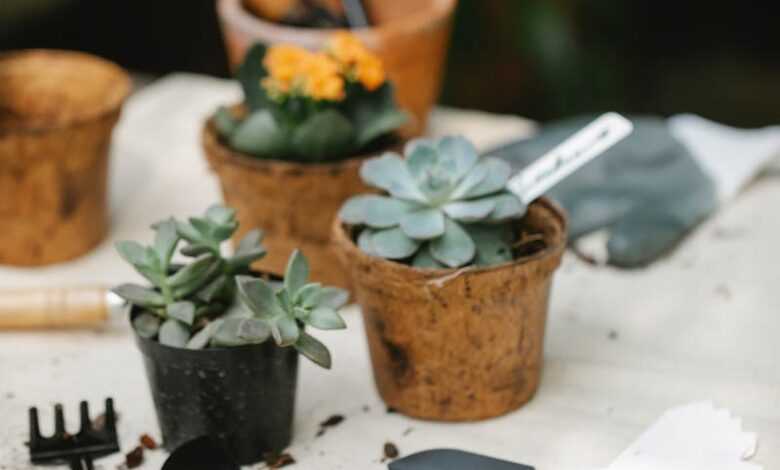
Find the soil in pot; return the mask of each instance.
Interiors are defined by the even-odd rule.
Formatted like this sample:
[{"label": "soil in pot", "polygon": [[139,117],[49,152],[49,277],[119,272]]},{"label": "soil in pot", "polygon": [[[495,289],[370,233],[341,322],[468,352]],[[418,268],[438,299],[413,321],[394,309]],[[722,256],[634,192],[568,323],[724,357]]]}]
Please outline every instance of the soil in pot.
[{"label": "soil in pot", "polygon": [[[337,287],[349,288],[348,279],[333,250],[330,240],[331,223],[343,203],[353,195],[375,191],[363,183],[359,175],[359,168],[363,161],[383,151],[377,148],[373,153],[329,163],[310,163],[256,158],[233,150],[221,141],[212,121],[208,120],[204,129],[203,140],[206,155],[212,168],[218,174],[225,203],[236,209],[240,225],[232,240],[237,243],[251,227],[260,227],[265,233],[263,244],[269,253],[253,267],[259,270],[283,274],[290,255],[297,247],[305,254],[310,263],[312,280]],[[386,150],[399,150],[404,143],[395,141]]]},{"label": "soil in pot", "polygon": [[[376,52],[383,62],[389,78],[396,86],[396,96],[400,107],[409,111],[415,118],[401,131],[404,137],[420,136],[425,130],[428,113],[438,99],[454,11],[458,0],[370,0],[365,3],[372,27],[351,30],[370,48]],[[288,26],[265,19],[260,16],[278,18],[281,13],[289,10],[291,2],[284,3],[277,0],[218,0],[217,8],[231,66],[235,68],[241,64],[248,49],[257,41],[265,44],[291,43],[314,50],[321,48],[335,30],[331,28],[317,28]],[[252,6],[248,9],[243,2],[251,2]]]},{"label": "soil in pot", "polygon": [[333,231],[340,258],[352,277],[354,297],[362,309],[376,385],[381,396],[390,407],[410,416],[434,420],[453,421],[476,420],[502,415],[518,408],[532,398],[539,384],[543,359],[543,341],[552,277],[559,264],[566,243],[566,219],[561,209],[543,199],[532,204],[526,216],[517,226],[518,240],[514,262],[483,268],[466,268],[455,270],[426,270],[367,255],[355,245],[351,228],[335,221]]},{"label": "soil in pot", "polygon": [[166,449],[172,450],[188,441],[206,435],[220,442],[238,463],[247,464],[261,461],[264,453],[284,450],[291,440],[299,353],[293,348],[281,348],[271,341],[261,344],[236,347],[195,350],[169,347],[135,334],[135,340],[142,353],[153,400]]},{"label": "soil in pot", "polygon": [[84,53],[43,50],[31,50],[0,54],[0,217],[3,221],[3,229],[0,233],[0,264],[27,265],[40,265],[72,259],[89,251],[103,239],[108,230],[107,196],[108,151],[112,129],[119,117],[121,106],[130,91],[130,78],[121,68],[105,60]]}]

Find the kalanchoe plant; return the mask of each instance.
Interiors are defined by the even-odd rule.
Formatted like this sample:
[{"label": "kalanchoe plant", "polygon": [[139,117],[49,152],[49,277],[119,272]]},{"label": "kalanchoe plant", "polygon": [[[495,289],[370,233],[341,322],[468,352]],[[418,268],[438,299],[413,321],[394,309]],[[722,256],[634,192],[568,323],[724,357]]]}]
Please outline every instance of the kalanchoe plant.
[{"label": "kalanchoe plant", "polygon": [[[238,228],[234,210],[217,205],[209,208],[203,217],[192,217],[186,222],[170,219],[154,224],[155,238],[152,246],[145,246],[133,241],[118,242],[116,247],[121,256],[152,284],[148,287],[135,284],[122,284],[111,290],[141,310],[133,318],[133,326],[140,336],[157,340],[168,346],[195,349],[263,343],[272,337],[281,346],[294,346],[305,355],[324,367],[330,367],[330,356],[324,346],[302,330],[303,325],[325,328],[344,328],[344,322],[335,310],[347,303],[346,291],[304,283],[309,271],[304,256],[296,251],[292,257],[288,271],[289,281],[273,283],[261,281],[263,286],[269,287],[289,314],[285,318],[274,303],[250,303],[254,277],[250,277],[250,264],[264,256],[265,251],[261,244],[262,232],[254,229],[245,235],[232,256],[223,256],[221,246]],[[182,241],[180,252],[188,262],[180,265],[172,260]],[[295,336],[289,322],[295,323]]]},{"label": "kalanchoe plant", "polygon": [[357,241],[360,248],[368,254],[395,260],[400,260],[421,268],[453,268],[468,265],[494,265],[512,260],[513,232],[511,220],[524,216],[527,208],[518,198],[505,189],[511,170],[507,163],[496,158],[486,157],[480,158],[472,144],[462,137],[446,137],[436,140],[418,139],[409,143],[405,150],[405,159],[391,152],[366,161],[361,168],[361,176],[366,183],[385,191],[389,195],[361,195],[353,197],[344,204],[339,215],[344,222],[358,227]]},{"label": "kalanchoe plant", "polygon": [[394,101],[392,85],[387,81],[381,61],[364,47],[355,36],[348,33],[336,33],[322,52],[311,52],[299,47],[290,45],[277,45],[267,48],[259,43],[251,48],[238,72],[238,78],[243,88],[245,113],[236,113],[224,107],[217,111],[214,121],[220,135],[233,149],[259,157],[307,161],[323,161],[347,158],[389,136],[407,121],[407,115],[398,109]]}]

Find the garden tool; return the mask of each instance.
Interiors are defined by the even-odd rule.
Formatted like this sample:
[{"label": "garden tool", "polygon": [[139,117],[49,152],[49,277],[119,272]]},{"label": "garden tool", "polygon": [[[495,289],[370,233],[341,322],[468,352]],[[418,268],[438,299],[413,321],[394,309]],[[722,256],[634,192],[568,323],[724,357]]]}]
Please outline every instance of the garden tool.
[{"label": "garden tool", "polygon": [[436,449],[416,453],[389,463],[389,470],[508,470],[535,470],[529,466],[502,460],[454,449]]},{"label": "garden tool", "polygon": [[0,330],[30,328],[94,327],[101,325],[124,309],[125,302],[106,288],[98,286],[87,286],[83,287],[43,287],[11,289],[0,289]]},{"label": "garden tool", "polygon": [[[600,158],[548,191],[548,195],[563,205],[570,215],[570,240],[586,249],[596,249],[587,255],[603,252],[608,263],[623,267],[639,267],[654,261],[667,252],[697,224],[714,212],[719,205],[733,198],[758,172],[765,164],[780,153],[780,126],[750,131],[734,129],[691,115],[680,115],[667,120],[656,117],[641,116],[633,118],[635,129],[631,137],[616,145]],[[593,116],[580,116],[547,125],[533,138],[506,145],[487,153],[506,159],[516,170],[527,167],[533,160],[579,128]],[[578,239],[593,241],[592,233],[596,234],[595,243],[577,243]]]},{"label": "garden tool", "polygon": [[88,404],[84,400],[80,404],[80,430],[76,435],[66,432],[63,409],[61,404],[55,405],[55,427],[54,434],[50,437],[44,437],[40,434],[37,408],[33,407],[29,409],[29,427],[30,431],[29,446],[31,460],[32,464],[69,464],[71,470],[93,470],[93,460],[119,451],[118,439],[116,429],[116,417],[113,406],[113,400],[109,397],[105,402],[104,420],[102,426],[98,428],[93,425],[89,415]]}]

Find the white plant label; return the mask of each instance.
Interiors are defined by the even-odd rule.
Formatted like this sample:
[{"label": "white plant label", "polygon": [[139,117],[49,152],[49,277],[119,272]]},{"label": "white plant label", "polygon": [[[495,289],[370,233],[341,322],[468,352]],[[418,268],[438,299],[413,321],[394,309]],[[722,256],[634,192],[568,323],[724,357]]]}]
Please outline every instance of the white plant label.
[{"label": "white plant label", "polygon": [[530,204],[534,200],[542,195],[559,182],[590,161],[597,157],[630,134],[633,130],[633,125],[629,120],[617,113],[611,112],[602,115],[582,129],[512,177],[507,184],[507,188],[526,204]]}]

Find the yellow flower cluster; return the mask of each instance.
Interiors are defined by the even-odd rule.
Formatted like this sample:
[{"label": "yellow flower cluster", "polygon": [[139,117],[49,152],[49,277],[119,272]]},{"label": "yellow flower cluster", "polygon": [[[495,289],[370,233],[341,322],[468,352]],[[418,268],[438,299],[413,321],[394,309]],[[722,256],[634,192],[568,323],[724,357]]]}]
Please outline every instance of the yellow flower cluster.
[{"label": "yellow flower cluster", "polygon": [[358,81],[368,90],[375,90],[385,82],[385,73],[382,63],[374,54],[370,53],[354,35],[345,32],[334,35],[325,52],[314,53],[297,46],[283,44],[270,47],[264,56],[263,64],[269,75],[262,82],[262,86],[272,95],[284,95],[294,93],[299,93],[317,100],[339,101],[345,99],[345,80]]}]

